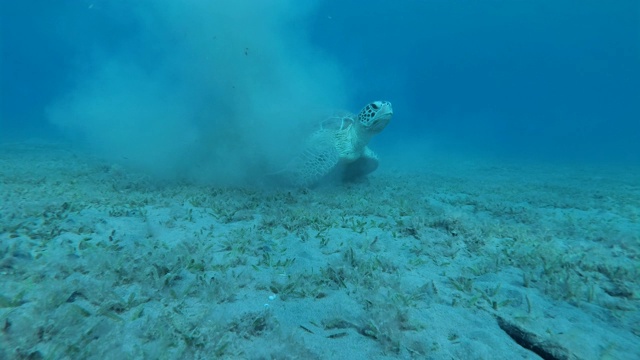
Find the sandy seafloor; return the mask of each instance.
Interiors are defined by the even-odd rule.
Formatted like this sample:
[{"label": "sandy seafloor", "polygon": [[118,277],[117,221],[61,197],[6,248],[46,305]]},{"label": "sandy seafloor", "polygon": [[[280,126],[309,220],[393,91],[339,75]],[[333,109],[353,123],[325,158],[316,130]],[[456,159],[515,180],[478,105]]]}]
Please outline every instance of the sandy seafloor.
[{"label": "sandy seafloor", "polygon": [[315,189],[272,189],[221,187],[157,181],[122,166],[56,145],[13,144],[0,147],[0,359],[537,359],[640,359],[640,170],[444,161],[411,171],[380,170],[361,183]]}]

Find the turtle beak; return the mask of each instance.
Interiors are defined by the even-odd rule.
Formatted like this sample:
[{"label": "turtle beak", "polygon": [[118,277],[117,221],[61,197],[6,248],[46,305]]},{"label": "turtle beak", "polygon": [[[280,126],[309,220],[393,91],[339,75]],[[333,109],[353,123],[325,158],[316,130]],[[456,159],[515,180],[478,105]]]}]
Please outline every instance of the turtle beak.
[{"label": "turtle beak", "polygon": [[369,129],[371,131],[377,133],[381,131],[387,126],[391,119],[393,114],[393,113],[390,107],[388,111],[382,112],[382,111],[378,113],[375,120],[371,125]]},{"label": "turtle beak", "polygon": [[366,126],[368,131],[371,133],[378,133],[384,129],[390,121],[393,114],[393,111],[390,102],[382,101],[375,101],[368,106],[376,111],[370,123]]},{"label": "turtle beak", "polygon": [[392,106],[390,102],[384,101],[385,102],[379,101],[381,102],[376,102],[378,105],[377,117],[389,117],[389,121],[392,114],[393,116],[393,111]]}]

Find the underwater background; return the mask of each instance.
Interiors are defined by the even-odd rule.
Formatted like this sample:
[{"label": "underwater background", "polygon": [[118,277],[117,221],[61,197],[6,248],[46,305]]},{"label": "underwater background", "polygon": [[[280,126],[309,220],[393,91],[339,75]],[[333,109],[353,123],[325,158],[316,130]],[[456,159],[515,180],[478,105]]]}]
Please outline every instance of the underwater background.
[{"label": "underwater background", "polygon": [[[62,138],[91,144],[102,153],[112,154],[118,148],[131,159],[159,171],[168,171],[183,158],[179,153],[205,153],[235,146],[231,160],[242,162],[252,155],[243,152],[251,143],[277,163],[284,152],[272,146],[291,139],[279,135],[303,121],[317,121],[319,110],[346,108],[355,113],[368,102],[378,99],[393,101],[395,112],[394,122],[373,141],[381,154],[392,153],[407,161],[441,152],[531,160],[617,163],[640,162],[640,5],[635,1],[496,1],[482,2],[448,1],[273,1],[265,2],[191,1],[179,4],[173,1],[26,1],[0,3],[1,64],[0,69],[0,112],[2,140],[35,137]],[[238,143],[213,148],[193,148],[188,143],[205,132],[222,132],[231,128],[240,133]],[[157,169],[153,162],[172,153],[166,168]]]},{"label": "underwater background", "polygon": [[[9,359],[596,359],[640,359],[640,1],[544,0],[533,1],[381,0],[58,0],[0,1],[0,360]],[[379,156],[379,169],[356,181],[314,182],[314,165],[329,158],[303,147],[312,131],[333,129],[326,116],[342,109],[355,113],[376,99],[393,103],[393,119],[368,145]],[[272,181],[291,174],[312,174],[304,187]],[[360,168],[374,168],[372,159]]]}]

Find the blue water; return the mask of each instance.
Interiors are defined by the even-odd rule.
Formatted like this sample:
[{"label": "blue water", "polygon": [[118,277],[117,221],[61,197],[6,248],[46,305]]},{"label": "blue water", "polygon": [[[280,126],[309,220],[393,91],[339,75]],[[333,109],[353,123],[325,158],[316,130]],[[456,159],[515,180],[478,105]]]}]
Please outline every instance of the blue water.
[{"label": "blue water", "polygon": [[[290,140],[281,136],[294,123],[313,118],[326,108],[345,108],[356,112],[369,101],[382,99],[394,102],[395,121],[373,142],[378,152],[402,151],[402,144],[424,145],[424,152],[412,152],[406,156],[429,156],[426,149],[529,160],[640,164],[640,6],[637,1],[427,1],[357,0],[323,1],[189,1],[186,5],[173,1],[28,1],[0,1],[0,139],[6,141],[32,137],[61,138],[80,144],[89,144],[105,154],[120,148],[118,155],[149,165],[173,153],[175,163],[196,152],[204,159],[211,153],[234,152],[229,160],[239,163],[256,160],[245,149],[252,143],[275,164],[283,153],[261,137],[273,135],[280,144]],[[218,147],[210,144],[229,138],[230,132],[239,137],[237,142]]]},{"label": "blue water", "polygon": [[[311,351],[328,358],[515,358],[550,357],[639,359],[640,155],[640,0],[78,0],[0,0],[0,351],[0,358],[211,358],[313,358]],[[369,145],[380,157],[379,178],[342,187],[266,191],[217,185],[265,185],[294,174],[319,173],[312,167],[336,152],[303,152],[312,160],[295,163],[304,140],[330,112],[341,109],[357,112],[374,99],[393,102],[394,119]],[[377,164],[373,161],[359,164],[369,170]],[[300,185],[317,185],[312,176]],[[165,178],[194,181],[164,183]]]}]

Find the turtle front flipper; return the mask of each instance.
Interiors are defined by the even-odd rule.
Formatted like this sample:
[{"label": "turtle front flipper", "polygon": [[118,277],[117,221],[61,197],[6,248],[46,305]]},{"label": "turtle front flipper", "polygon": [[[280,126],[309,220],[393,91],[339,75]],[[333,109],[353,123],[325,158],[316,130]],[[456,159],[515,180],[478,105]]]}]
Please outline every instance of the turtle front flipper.
[{"label": "turtle front flipper", "polygon": [[360,180],[370,173],[374,171],[378,168],[379,163],[377,155],[371,150],[366,146],[361,157],[354,161],[350,163],[345,165],[342,174],[342,180],[346,182],[356,181]]}]

